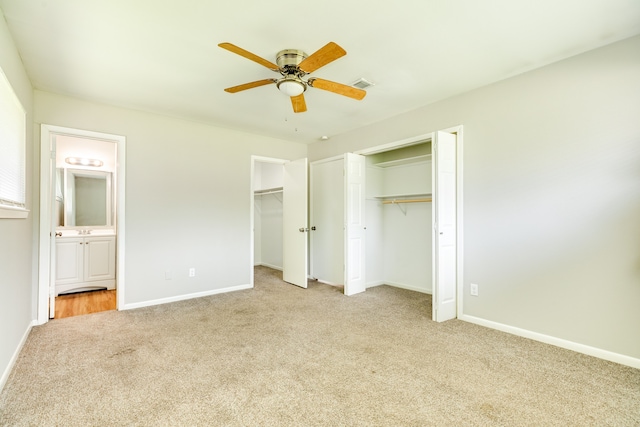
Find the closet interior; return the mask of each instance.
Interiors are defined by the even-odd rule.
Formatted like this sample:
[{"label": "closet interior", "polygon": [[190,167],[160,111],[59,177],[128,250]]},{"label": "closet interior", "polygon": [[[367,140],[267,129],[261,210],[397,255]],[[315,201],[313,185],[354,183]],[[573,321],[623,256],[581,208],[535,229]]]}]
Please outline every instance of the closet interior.
[{"label": "closet interior", "polygon": [[253,176],[254,204],[254,266],[262,265],[283,271],[283,164],[257,161],[254,164]]},{"label": "closet interior", "polygon": [[[366,218],[365,251],[365,282],[367,288],[384,284],[425,293],[432,293],[432,255],[433,251],[432,210],[432,148],[431,139],[407,146],[365,155],[365,214]],[[345,214],[345,159],[341,157],[312,163],[311,178],[311,276],[321,282],[340,285],[345,283]]]},{"label": "closet interior", "polygon": [[366,156],[366,276],[367,288],[383,284],[431,294],[432,292],[432,232],[432,164],[431,141],[425,141],[418,144]]}]

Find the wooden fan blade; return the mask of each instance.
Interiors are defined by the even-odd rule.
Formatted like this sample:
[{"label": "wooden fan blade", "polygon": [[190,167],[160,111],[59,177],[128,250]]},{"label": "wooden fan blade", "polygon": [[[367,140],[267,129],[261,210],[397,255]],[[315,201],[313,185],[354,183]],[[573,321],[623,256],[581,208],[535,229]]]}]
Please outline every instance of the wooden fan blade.
[{"label": "wooden fan blade", "polygon": [[291,97],[292,106],[295,113],[299,113],[307,111],[306,103],[305,100],[303,92],[301,95]]},{"label": "wooden fan blade", "polygon": [[232,93],[236,93],[245,90],[265,85],[274,83],[277,81],[274,79],[263,79],[265,80],[260,80],[224,89],[227,92]]},{"label": "wooden fan blade", "polygon": [[319,78],[309,79],[308,83],[312,86],[312,87],[328,91],[345,96],[358,100],[362,100],[366,96],[366,91],[361,89],[346,85],[322,79]]},{"label": "wooden fan blade", "polygon": [[275,64],[248,51],[232,44],[225,42],[217,45],[222,48],[230,51],[253,61],[270,69],[276,71],[280,68]]},{"label": "wooden fan blade", "polygon": [[307,73],[310,73],[347,54],[346,51],[334,42],[330,42],[308,57],[301,62],[298,67],[303,71]]}]

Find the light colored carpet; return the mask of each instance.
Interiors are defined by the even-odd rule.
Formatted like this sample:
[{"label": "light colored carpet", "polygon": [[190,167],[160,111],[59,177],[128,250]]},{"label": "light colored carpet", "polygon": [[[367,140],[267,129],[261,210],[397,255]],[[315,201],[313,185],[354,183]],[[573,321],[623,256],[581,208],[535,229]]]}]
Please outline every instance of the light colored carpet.
[{"label": "light colored carpet", "polygon": [[365,293],[346,298],[339,288],[313,283],[307,291],[281,282],[281,272],[257,267],[255,289],[122,312],[107,312],[52,321],[34,328],[0,397],[0,424],[11,426],[108,426],[112,425],[257,426],[568,426],[640,426],[640,370],[630,368],[456,320],[438,324],[430,320],[430,296],[385,286],[370,289]]}]

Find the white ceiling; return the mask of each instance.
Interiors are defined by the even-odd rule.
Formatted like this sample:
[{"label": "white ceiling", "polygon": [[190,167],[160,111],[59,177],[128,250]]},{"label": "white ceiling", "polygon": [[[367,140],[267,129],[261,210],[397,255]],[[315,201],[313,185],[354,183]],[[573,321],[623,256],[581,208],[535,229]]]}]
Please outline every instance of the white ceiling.
[{"label": "white ceiling", "polygon": [[[322,135],[336,135],[633,35],[640,34],[640,0],[324,0],[320,2],[245,0],[224,1],[199,0],[0,0],[1,7],[34,88],[94,101],[194,120],[304,143],[316,142]],[[224,93],[223,88],[279,75],[253,62],[218,47],[218,43],[230,42],[275,63],[275,53],[286,48],[300,49],[310,54],[332,40],[348,51],[346,56],[317,70],[311,75],[350,85],[361,76],[375,83],[362,102],[311,87],[305,94],[308,112],[293,114],[290,101],[271,84],[234,94]]]}]

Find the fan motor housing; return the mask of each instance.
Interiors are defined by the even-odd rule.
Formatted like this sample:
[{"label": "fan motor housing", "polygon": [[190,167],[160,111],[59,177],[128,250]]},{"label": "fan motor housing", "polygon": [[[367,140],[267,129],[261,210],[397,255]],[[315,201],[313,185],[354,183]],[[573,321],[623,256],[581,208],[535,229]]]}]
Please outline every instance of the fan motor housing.
[{"label": "fan motor housing", "polygon": [[278,66],[282,69],[293,67],[297,67],[302,61],[308,57],[306,53],[300,50],[294,49],[286,49],[279,52],[276,57],[276,62]]}]

